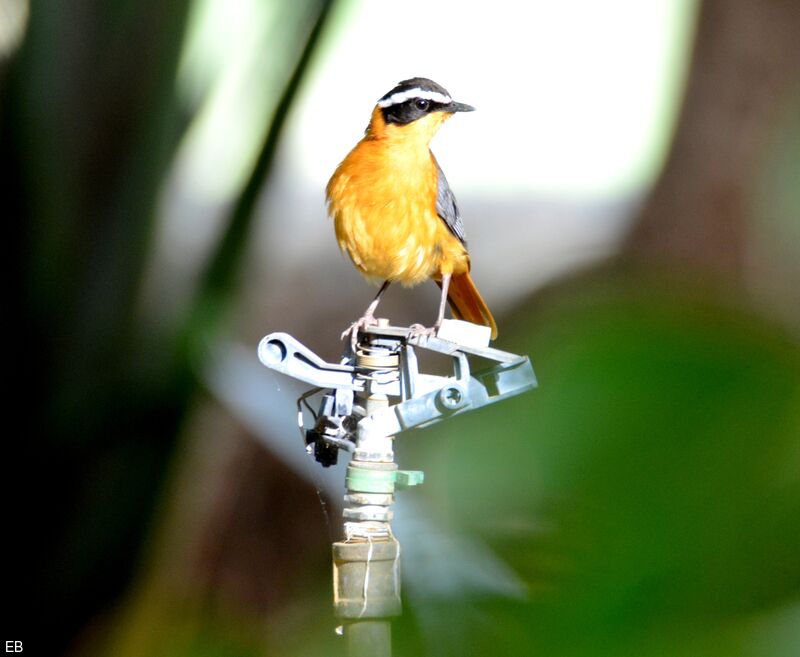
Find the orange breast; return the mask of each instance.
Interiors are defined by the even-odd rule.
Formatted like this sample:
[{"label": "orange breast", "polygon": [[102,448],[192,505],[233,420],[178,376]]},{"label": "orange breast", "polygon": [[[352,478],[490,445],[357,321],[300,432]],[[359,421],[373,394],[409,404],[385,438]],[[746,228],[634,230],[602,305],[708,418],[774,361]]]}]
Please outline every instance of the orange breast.
[{"label": "orange breast", "polygon": [[450,231],[436,212],[437,174],[429,149],[401,147],[388,141],[365,138],[350,153],[336,170],[327,187],[329,211],[334,220],[336,235],[341,249],[348,254],[358,269],[368,278],[395,281],[410,287],[429,278],[439,279],[443,273],[462,273],[469,270],[469,260],[465,247]]}]

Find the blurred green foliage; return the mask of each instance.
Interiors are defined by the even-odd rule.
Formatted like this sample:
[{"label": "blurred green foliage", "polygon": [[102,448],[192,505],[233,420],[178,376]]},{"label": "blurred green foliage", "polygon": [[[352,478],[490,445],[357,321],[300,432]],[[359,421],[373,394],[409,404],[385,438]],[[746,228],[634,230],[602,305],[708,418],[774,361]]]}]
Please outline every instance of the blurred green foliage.
[{"label": "blurred green foliage", "polygon": [[17,603],[8,624],[33,652],[60,654],[96,621],[127,586],[144,540],[183,419],[198,387],[196,378],[209,338],[229,311],[256,198],[269,172],[281,129],[333,3],[327,0],[310,0],[290,6],[297,34],[285,40],[297,50],[273,58],[277,78],[284,82],[271,114],[264,117],[265,139],[256,165],[222,232],[180,326],[155,326],[142,311],[139,294],[156,224],[158,201],[179,142],[197,107],[179,105],[175,91],[176,72],[191,2],[68,2],[52,0],[33,8],[23,44],[12,60],[0,62],[0,163],[8,188],[3,202],[10,219],[9,249],[13,280],[11,364],[15,377],[10,399],[16,425],[26,428],[24,439],[15,443],[12,460],[20,466],[5,481],[12,504],[3,517],[11,525],[25,529],[26,544],[14,544],[8,586]]},{"label": "blurred green foliage", "polygon": [[507,349],[532,354],[541,386],[536,391],[445,424],[417,440],[413,462],[426,464],[425,496],[440,518],[457,530],[486,540],[525,582],[529,595],[521,601],[490,597],[445,600],[413,609],[396,630],[400,641],[415,616],[432,633],[400,653],[420,655],[647,655],[704,656],[795,655],[800,647],[800,624],[783,636],[800,614],[800,357],[796,343],[750,314],[713,302],[694,285],[656,283],[629,271],[576,280],[539,300],[505,332]]},{"label": "blurred green foliage", "polygon": [[5,70],[0,105],[0,164],[8,182],[3,201],[9,217],[14,293],[11,309],[11,368],[15,376],[9,399],[15,425],[25,427],[24,439],[14,443],[16,469],[6,481],[13,504],[5,519],[24,530],[25,544],[15,544],[8,583],[16,601],[9,625],[29,640],[28,648],[45,654],[58,651],[124,583],[163,472],[180,412],[181,386],[188,378],[167,366],[153,379],[145,371],[152,362],[137,351],[136,293],[150,238],[157,193],[181,130],[180,116],[170,94],[188,2],[142,2],[132,11],[122,3],[46,1],[33,9],[24,43]]}]

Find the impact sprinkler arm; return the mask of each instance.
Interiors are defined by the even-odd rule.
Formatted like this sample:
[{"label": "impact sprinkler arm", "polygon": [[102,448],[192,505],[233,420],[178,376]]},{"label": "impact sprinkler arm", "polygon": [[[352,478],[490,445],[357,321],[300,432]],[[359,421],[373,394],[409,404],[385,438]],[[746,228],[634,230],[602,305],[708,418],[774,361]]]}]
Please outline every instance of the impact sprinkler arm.
[{"label": "impact sprinkler arm", "polygon": [[[427,426],[530,390],[538,384],[528,357],[489,348],[489,329],[461,321],[444,320],[436,336],[420,335],[408,328],[389,326],[385,319],[358,331],[355,353],[349,343],[339,364],[327,363],[287,333],[273,333],[263,338],[258,347],[259,360],[267,367],[315,386],[297,401],[300,409],[312,395],[323,395],[312,426],[306,428],[302,409],[299,418],[307,449],[324,468],[336,463],[340,449],[352,454],[347,469],[343,532],[344,539],[333,544],[334,576],[334,609],[344,628],[351,657],[388,657],[391,653],[389,617],[400,614],[400,546],[391,529],[394,491],[423,483],[423,472],[398,470],[393,451],[394,438],[403,431]],[[451,357],[452,374],[447,376],[420,373],[417,352],[420,348]],[[480,357],[494,364],[473,374],[469,357]]]}]

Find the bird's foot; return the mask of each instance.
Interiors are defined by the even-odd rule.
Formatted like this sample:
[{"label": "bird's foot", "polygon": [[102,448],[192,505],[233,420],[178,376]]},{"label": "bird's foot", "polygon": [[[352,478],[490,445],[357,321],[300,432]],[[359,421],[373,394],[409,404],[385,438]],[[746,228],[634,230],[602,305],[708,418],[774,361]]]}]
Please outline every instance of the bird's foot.
[{"label": "bird's foot", "polygon": [[368,313],[363,316],[351,324],[349,328],[342,333],[340,339],[343,340],[349,336],[350,340],[351,349],[354,355],[355,354],[357,345],[358,333],[369,326],[377,325],[377,321],[372,314]]},{"label": "bird's foot", "polygon": [[408,337],[434,337],[438,331],[440,325],[436,324],[431,327],[426,327],[421,324],[415,323],[409,327],[409,332]]}]

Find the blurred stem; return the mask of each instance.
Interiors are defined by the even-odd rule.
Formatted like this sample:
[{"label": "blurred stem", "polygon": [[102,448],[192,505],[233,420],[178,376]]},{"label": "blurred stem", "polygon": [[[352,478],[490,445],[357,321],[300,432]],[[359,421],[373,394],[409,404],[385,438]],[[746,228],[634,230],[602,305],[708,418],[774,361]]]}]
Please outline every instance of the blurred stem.
[{"label": "blurred stem", "polygon": [[185,326],[185,334],[190,348],[203,342],[205,337],[213,334],[223,318],[230,303],[230,292],[234,289],[243,252],[254,221],[256,205],[264,185],[271,172],[282,131],[336,0],[318,0],[308,4],[309,20],[312,26],[305,44],[299,55],[276,106],[270,125],[251,174],[233,208],[225,231],[216,251],[212,256],[199,286]]}]

